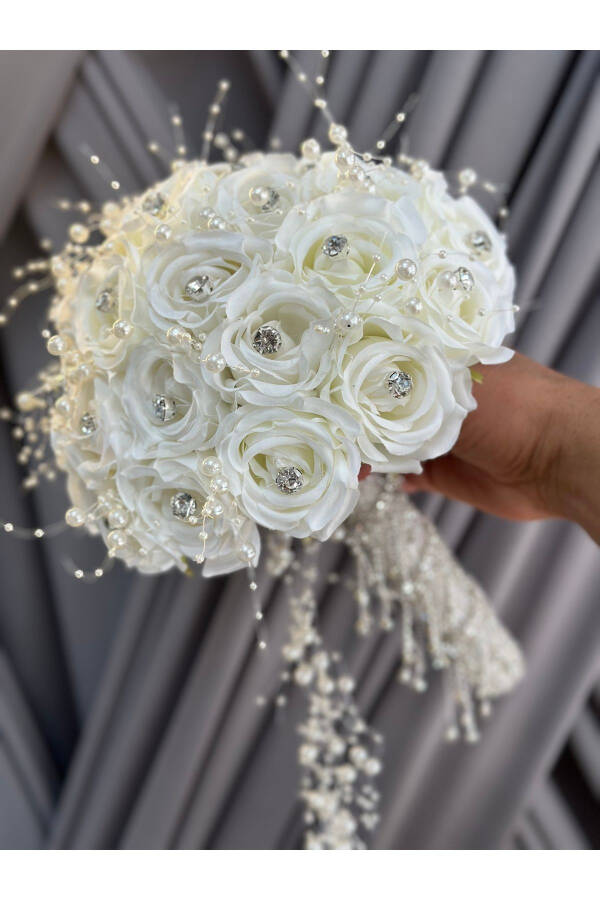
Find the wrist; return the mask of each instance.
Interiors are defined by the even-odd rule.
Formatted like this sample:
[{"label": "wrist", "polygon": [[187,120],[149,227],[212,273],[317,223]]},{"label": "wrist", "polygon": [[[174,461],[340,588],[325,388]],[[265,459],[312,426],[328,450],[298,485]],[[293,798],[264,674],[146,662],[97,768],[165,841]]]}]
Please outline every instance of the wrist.
[{"label": "wrist", "polygon": [[551,414],[551,430],[549,464],[545,486],[545,493],[550,514],[576,522],[587,531],[596,542],[600,543],[600,389],[562,376],[561,402],[556,404]]}]

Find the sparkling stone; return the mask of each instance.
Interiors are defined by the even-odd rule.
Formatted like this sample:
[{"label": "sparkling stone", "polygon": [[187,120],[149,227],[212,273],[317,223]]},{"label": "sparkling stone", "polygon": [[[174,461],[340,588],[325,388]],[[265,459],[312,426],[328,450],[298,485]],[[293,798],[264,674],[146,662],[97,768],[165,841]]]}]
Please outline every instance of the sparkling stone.
[{"label": "sparkling stone", "polygon": [[255,206],[259,207],[261,211],[268,212],[275,208],[278,204],[280,199],[279,193],[273,188],[266,186],[261,186],[250,189],[250,197],[251,201]]},{"label": "sparkling stone", "polygon": [[468,241],[475,255],[482,257],[490,253],[492,246],[491,240],[486,232],[479,230],[470,233],[468,236]]},{"label": "sparkling stone", "polygon": [[409,281],[416,277],[417,271],[417,263],[413,260],[408,258],[404,258],[399,260],[395,268],[397,276],[404,281]]},{"label": "sparkling stone", "polygon": [[413,388],[413,380],[410,374],[402,370],[395,370],[388,375],[387,382],[387,386],[390,393],[395,399],[404,399],[409,396]]},{"label": "sparkling stone", "polygon": [[98,293],[95,303],[95,307],[101,312],[108,312],[115,308],[115,298],[114,293],[110,288],[106,288]]},{"label": "sparkling stone", "polygon": [[185,290],[184,299],[195,301],[200,301],[205,299],[212,291],[214,286],[209,276],[204,272],[193,277],[185,286]]},{"label": "sparkling stone", "polygon": [[176,401],[173,399],[161,394],[156,394],[153,399],[153,409],[155,417],[163,423],[171,420],[176,415]]},{"label": "sparkling stone", "polygon": [[197,511],[197,502],[188,492],[178,492],[171,497],[170,503],[173,516],[187,522],[190,518],[195,516]]},{"label": "sparkling stone", "polygon": [[85,436],[89,436],[93,434],[97,429],[96,421],[92,414],[87,412],[82,415],[80,420],[79,427],[81,433]]},{"label": "sparkling stone", "polygon": [[475,282],[471,271],[465,267],[460,267],[453,273],[457,281],[457,286],[467,293],[469,293],[473,290]]},{"label": "sparkling stone", "polygon": [[254,349],[262,355],[272,355],[278,352],[281,348],[282,344],[282,340],[280,332],[273,325],[261,325],[254,335],[252,344]]},{"label": "sparkling stone", "polygon": [[346,256],[349,251],[349,246],[347,237],[343,235],[330,235],[324,242],[321,249],[322,249],[323,254],[330,258],[335,258],[339,256]]},{"label": "sparkling stone", "polygon": [[142,205],[143,211],[157,217],[163,212],[165,205],[165,198],[159,193],[149,193],[144,199]]},{"label": "sparkling stone", "polygon": [[275,481],[282,493],[291,494],[299,490],[304,485],[304,478],[302,473],[296,466],[287,466],[279,469]]}]

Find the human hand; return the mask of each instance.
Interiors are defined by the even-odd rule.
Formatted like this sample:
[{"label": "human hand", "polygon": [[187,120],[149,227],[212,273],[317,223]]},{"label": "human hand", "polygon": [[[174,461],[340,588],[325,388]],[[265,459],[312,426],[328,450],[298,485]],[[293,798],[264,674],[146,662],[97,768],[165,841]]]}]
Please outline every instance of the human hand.
[{"label": "human hand", "polygon": [[600,541],[600,390],[555,372],[519,354],[502,365],[478,367],[483,383],[474,385],[474,394],[479,406],[465,420],[457,443],[448,455],[425,462],[423,474],[406,476],[403,487],[407,492],[436,491],[495,515],[518,520],[558,517],[572,519],[586,528],[595,540]]}]

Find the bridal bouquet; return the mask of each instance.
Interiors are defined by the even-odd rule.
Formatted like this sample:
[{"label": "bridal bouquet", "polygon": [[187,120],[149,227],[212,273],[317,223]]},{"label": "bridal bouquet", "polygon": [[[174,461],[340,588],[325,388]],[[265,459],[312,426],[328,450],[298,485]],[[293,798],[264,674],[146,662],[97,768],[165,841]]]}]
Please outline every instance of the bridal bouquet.
[{"label": "bridal bouquet", "polygon": [[204,574],[219,574],[257,563],[260,552],[259,525],[298,538],[328,539],[356,507],[361,462],[383,473],[419,472],[422,462],[450,451],[468,412],[474,408],[471,367],[475,363],[498,363],[511,357],[501,341],[512,328],[514,277],[500,232],[470,196],[451,197],[445,177],[419,161],[404,169],[357,155],[348,142],[345,129],[335,124],[329,132],[335,150],[323,153],[314,139],[303,142],[302,155],[250,153],[231,163],[186,162],[144,194],[105,204],[96,226],[103,240],[88,244],[89,228],[79,223],[71,227],[71,242],[51,262],[57,291],[49,314],[55,329],[47,348],[59,360],[61,392],[51,411],[51,438],[58,465],[66,472],[72,505],[66,522],[100,532],[112,555],[147,573],[204,561]]},{"label": "bridal bouquet", "polygon": [[[290,621],[282,683],[306,688],[308,713],[299,750],[307,848],[365,847],[361,833],[376,828],[378,793],[371,782],[381,769],[379,738],[365,722],[352,697],[354,682],[320,636],[318,625],[319,541],[342,541],[355,564],[354,574],[342,579],[356,600],[358,632],[399,627],[400,681],[425,691],[428,668],[445,669],[450,690],[445,737],[478,740],[478,718],[489,714],[491,700],[511,689],[522,674],[521,652],[495,616],[479,586],[460,569],[430,523],[397,489],[401,475],[420,471],[423,462],[451,451],[466,415],[474,408],[472,366],[510,359],[502,340],[514,328],[514,275],[501,234],[468,192],[479,176],[463,168],[454,194],[444,176],[416,158],[357,152],[319,95],[314,104],[329,116],[329,151],[310,138],[301,144],[300,154],[237,152],[214,127],[227,86],[221,83],[206,131],[201,160],[175,159],[170,176],[138,196],[122,196],[94,211],[87,202],[65,205],[84,214],[70,225],[67,245],[47,261],[34,261],[14,274],[27,280],[7,303],[14,310],[27,294],[52,288],[46,347],[53,358],[34,388],[17,395],[18,414],[2,411],[22,445],[17,459],[29,468],[26,488],[63,470],[71,503],[65,524],[101,535],[109,558],[89,574],[74,568],[77,579],[101,578],[114,557],[148,574],[202,563],[205,576],[248,569],[251,591],[265,535],[264,577],[285,577],[289,590]],[[30,531],[2,521],[3,529],[19,537],[53,537],[61,523]],[[224,161],[209,163],[210,146],[220,138]],[[265,649],[260,604],[255,602],[259,649]],[[377,473],[359,489],[359,472],[364,464]],[[273,702],[287,702],[283,688]]]}]

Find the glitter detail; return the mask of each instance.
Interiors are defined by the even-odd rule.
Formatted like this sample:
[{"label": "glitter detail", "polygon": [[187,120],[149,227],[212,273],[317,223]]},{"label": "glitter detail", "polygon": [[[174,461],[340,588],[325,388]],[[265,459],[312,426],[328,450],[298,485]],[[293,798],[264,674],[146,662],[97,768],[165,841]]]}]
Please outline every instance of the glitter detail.
[{"label": "glitter detail", "polygon": [[492,243],[490,238],[486,232],[479,230],[470,233],[467,239],[470,246],[476,256],[481,257],[485,256],[491,252],[492,248]]},{"label": "glitter detail", "polygon": [[142,203],[142,210],[150,215],[157,216],[161,215],[165,207],[165,198],[159,193],[150,192],[152,193],[147,194]]},{"label": "glitter detail", "polygon": [[296,466],[287,466],[279,469],[275,480],[276,484],[282,493],[289,494],[297,492],[304,485],[304,477],[301,471]]},{"label": "glitter detail", "polygon": [[93,434],[97,429],[97,424],[94,417],[91,413],[87,412],[82,415],[80,420],[79,427],[81,434],[87,437]]},{"label": "glitter detail", "polygon": [[170,505],[173,516],[183,521],[188,521],[197,514],[197,502],[188,492],[178,492],[171,497]]},{"label": "glitter detail", "polygon": [[336,258],[340,256],[347,256],[349,251],[349,245],[347,237],[343,235],[331,235],[323,242],[321,250],[324,255],[330,258]]},{"label": "glitter detail", "polygon": [[153,399],[153,408],[154,416],[163,423],[171,420],[176,414],[176,401],[164,395],[156,394]]},{"label": "glitter detail", "polygon": [[101,291],[98,294],[95,301],[95,306],[97,310],[104,313],[109,312],[115,308],[116,303],[114,293],[110,288],[106,288]]},{"label": "glitter detail", "polygon": [[201,301],[210,295],[214,287],[209,275],[201,273],[190,279],[185,286],[184,299],[192,301]]},{"label": "glitter detail", "polygon": [[409,396],[413,388],[413,380],[410,374],[402,370],[394,370],[387,376],[387,386],[390,393],[395,399],[404,399]]},{"label": "glitter detail", "polygon": [[280,332],[273,325],[263,325],[258,328],[253,338],[252,345],[255,350],[262,355],[272,355],[278,352],[281,348],[282,344],[282,340]]},{"label": "glitter detail", "polygon": [[465,293],[469,293],[474,289],[475,282],[474,278],[470,270],[465,267],[459,267],[453,274],[456,280],[457,287],[461,288]]}]

